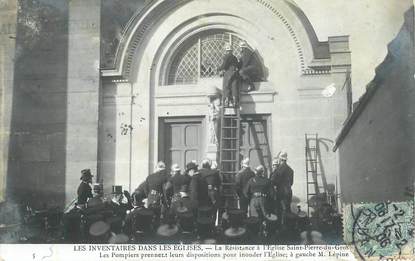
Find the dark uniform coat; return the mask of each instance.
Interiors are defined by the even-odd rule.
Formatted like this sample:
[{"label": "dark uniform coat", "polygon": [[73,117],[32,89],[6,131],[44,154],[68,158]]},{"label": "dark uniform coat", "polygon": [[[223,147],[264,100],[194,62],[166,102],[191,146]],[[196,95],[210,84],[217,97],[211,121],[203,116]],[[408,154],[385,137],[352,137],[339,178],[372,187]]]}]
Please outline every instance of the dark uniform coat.
[{"label": "dark uniform coat", "polygon": [[291,198],[292,196],[292,190],[291,188],[293,184],[293,171],[290,166],[283,162],[277,168],[273,173],[271,177],[273,183],[276,187],[277,192],[277,196],[280,198]]},{"label": "dark uniform coat", "polygon": [[258,74],[258,65],[257,65],[255,60],[254,53],[250,50],[246,48],[243,48],[241,53],[241,57],[239,63],[239,76],[240,74],[242,80],[248,84],[253,88],[254,87],[253,82],[257,76]]},{"label": "dark uniform coat", "polygon": [[267,202],[272,194],[272,186],[271,182],[268,178],[260,176],[255,176],[249,180],[245,188],[244,193],[245,197],[250,199],[250,216],[257,217],[263,216],[262,217],[266,216],[268,212],[266,208]]},{"label": "dark uniform coat", "polygon": [[224,71],[223,80],[223,88],[224,96],[227,97],[231,97],[233,96],[238,97],[239,78],[238,71],[238,67],[239,65],[238,60],[232,53],[228,53],[223,57],[223,60],[222,64],[218,69],[218,71]]},{"label": "dark uniform coat", "polygon": [[251,169],[250,167],[245,167],[237,173],[235,177],[235,179],[236,191],[239,197],[240,207],[240,208],[246,212],[249,203],[249,199],[245,197],[244,193],[243,192],[248,183],[249,180],[255,176],[255,174]]},{"label": "dark uniform coat", "polygon": [[219,198],[219,191],[221,184],[221,179],[218,171],[204,168],[203,168],[199,170],[201,181],[201,196],[203,204],[202,205],[207,202],[207,205],[217,205]]},{"label": "dark uniform coat", "polygon": [[166,203],[165,192],[165,186],[169,179],[170,179],[171,175],[166,172],[165,170],[161,170],[154,173],[148,176],[146,180],[146,191],[148,191],[148,200],[149,208],[151,205],[155,205],[155,207],[160,207],[161,202],[164,206],[167,202]]},{"label": "dark uniform coat", "polygon": [[77,203],[81,205],[81,204],[85,204],[88,200],[88,199],[93,197],[92,193],[92,189],[89,184],[83,181],[82,181],[79,186],[77,192],[78,197],[78,201]]},{"label": "dark uniform coat", "polygon": [[188,174],[183,174],[177,173],[172,177],[170,178],[169,183],[171,183],[173,194],[176,194],[180,192],[185,185],[188,188],[190,184],[191,178]]},{"label": "dark uniform coat", "polygon": [[239,197],[244,196],[243,193],[244,189],[247,185],[249,180],[253,177],[255,176],[255,174],[251,169],[250,167],[245,167],[237,173],[235,177],[236,189]]}]

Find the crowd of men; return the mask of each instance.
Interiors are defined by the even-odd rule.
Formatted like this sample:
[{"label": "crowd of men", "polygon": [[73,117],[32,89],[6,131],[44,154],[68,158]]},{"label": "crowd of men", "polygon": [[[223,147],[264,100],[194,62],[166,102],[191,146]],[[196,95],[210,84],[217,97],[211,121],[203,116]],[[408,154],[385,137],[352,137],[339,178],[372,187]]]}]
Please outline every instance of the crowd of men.
[{"label": "crowd of men", "polygon": [[104,196],[101,184],[95,184],[91,189],[92,177],[90,170],[83,170],[79,187],[76,206],[66,214],[65,222],[66,226],[65,234],[68,241],[105,242],[133,241],[138,242],[147,242],[152,238],[157,242],[167,238],[172,241],[175,236],[180,235],[180,242],[185,242],[183,236],[193,237],[188,240],[214,240],[223,239],[222,243],[241,243],[242,238],[251,239],[258,237],[269,238],[277,235],[278,231],[284,231],[288,233],[296,233],[306,229],[307,223],[305,212],[301,211],[292,213],[291,208],[293,177],[293,171],[287,163],[287,153],[280,153],[279,157],[273,160],[271,175],[267,178],[265,168],[261,165],[252,170],[248,157],[242,161],[241,170],[234,176],[234,197],[224,194],[223,178],[216,164],[206,159],[202,161],[200,167],[193,161],[188,163],[183,172],[177,163],[172,165],[169,173],[163,162],[158,162],[154,172],[131,193],[122,190],[121,186],[114,186],[111,196]]}]

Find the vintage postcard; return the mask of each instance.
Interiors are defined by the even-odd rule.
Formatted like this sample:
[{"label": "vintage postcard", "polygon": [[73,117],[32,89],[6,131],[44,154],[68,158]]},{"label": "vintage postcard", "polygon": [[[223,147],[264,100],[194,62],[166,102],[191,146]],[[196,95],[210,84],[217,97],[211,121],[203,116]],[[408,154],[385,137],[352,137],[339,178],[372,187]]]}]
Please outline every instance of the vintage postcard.
[{"label": "vintage postcard", "polygon": [[0,260],[360,260],[414,260],[415,90],[414,5],[412,0],[120,0],[0,0]]}]

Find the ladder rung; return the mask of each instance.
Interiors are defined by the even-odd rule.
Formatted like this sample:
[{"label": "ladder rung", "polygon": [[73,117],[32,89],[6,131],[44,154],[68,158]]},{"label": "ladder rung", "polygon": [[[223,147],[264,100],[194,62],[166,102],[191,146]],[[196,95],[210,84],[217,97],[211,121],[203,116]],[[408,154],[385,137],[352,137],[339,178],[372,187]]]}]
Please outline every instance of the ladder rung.
[{"label": "ladder rung", "polygon": [[234,148],[236,149],[221,149],[221,151],[238,151],[238,149]]},{"label": "ladder rung", "polygon": [[222,127],[222,129],[238,129],[238,127],[236,126],[230,126],[226,127]]},{"label": "ladder rung", "polygon": [[308,196],[318,195],[316,193],[308,193]]},{"label": "ladder rung", "polygon": [[237,162],[237,160],[227,160],[223,159],[222,162]]},{"label": "ladder rung", "polygon": [[232,138],[222,137],[222,139],[227,140],[236,140],[239,138]]}]

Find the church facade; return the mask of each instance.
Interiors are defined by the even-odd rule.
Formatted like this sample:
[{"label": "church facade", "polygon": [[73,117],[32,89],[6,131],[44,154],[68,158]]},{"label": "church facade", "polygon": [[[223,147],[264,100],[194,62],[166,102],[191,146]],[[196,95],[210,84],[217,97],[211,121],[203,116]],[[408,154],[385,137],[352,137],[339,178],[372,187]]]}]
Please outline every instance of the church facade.
[{"label": "church facade", "polygon": [[66,102],[64,169],[58,185],[63,188],[58,194],[64,198],[63,202],[69,202],[75,197],[81,169],[91,168],[97,182],[102,182],[108,192],[112,185],[122,185],[125,190],[133,190],[152,172],[157,161],[165,161],[168,166],[176,162],[183,168],[188,161],[206,158],[217,160],[218,145],[215,132],[215,109],[222,90],[222,80],[217,69],[221,63],[225,44],[231,44],[235,55],[240,55],[239,43],[245,42],[254,53],[260,73],[255,82],[255,91],[241,93],[241,156],[250,157],[252,167],[262,164],[270,171],[271,161],[282,149],[288,153],[288,163],[294,170],[293,194],[299,201],[306,202],[305,133],[318,133],[320,147],[319,154],[321,174],[327,184],[336,184],[338,173],[337,155],[332,151],[335,138],[350,110],[351,94],[349,79],[351,63],[348,36],[330,36],[328,41],[320,42],[305,15],[293,1],[250,0],[240,1],[234,0],[218,1],[187,0],[175,1],[165,0],[147,1],[138,7],[131,4],[119,28],[113,28],[114,24],[108,21],[108,1],[90,0],[73,0],[68,3],[68,53],[65,97]]}]

